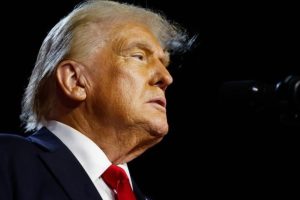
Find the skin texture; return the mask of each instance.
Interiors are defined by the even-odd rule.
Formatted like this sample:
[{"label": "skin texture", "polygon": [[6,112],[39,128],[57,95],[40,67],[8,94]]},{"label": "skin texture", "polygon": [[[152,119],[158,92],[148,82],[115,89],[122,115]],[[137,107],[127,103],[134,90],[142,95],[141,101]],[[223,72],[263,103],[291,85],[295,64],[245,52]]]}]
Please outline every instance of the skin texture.
[{"label": "skin texture", "polygon": [[168,131],[168,125],[166,113],[166,105],[165,92],[167,88],[172,82],[172,78],[167,69],[169,58],[168,54],[164,51],[156,38],[147,28],[140,24],[126,22],[109,31],[109,36],[104,44],[101,48],[97,48],[89,55],[88,59],[71,59],[62,61],[57,68],[56,74],[59,91],[58,92],[59,100],[55,109],[50,118],[63,122],[80,131],[96,143],[106,154],[113,164],[117,164],[131,161],[149,148],[161,141]]}]

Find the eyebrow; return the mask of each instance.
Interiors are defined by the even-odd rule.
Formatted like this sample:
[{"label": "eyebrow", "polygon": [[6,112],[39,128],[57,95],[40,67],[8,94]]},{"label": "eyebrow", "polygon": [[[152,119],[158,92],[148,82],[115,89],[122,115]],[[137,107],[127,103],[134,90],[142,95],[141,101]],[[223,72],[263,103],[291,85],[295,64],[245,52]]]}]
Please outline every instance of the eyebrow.
[{"label": "eyebrow", "polygon": [[[125,51],[128,50],[132,49],[136,47],[141,49],[152,53],[153,54],[155,52],[153,48],[149,44],[144,42],[136,41],[131,43],[124,49]],[[170,60],[169,56],[168,51],[167,52],[164,48],[163,50],[164,54],[163,56],[160,56],[159,60],[161,61],[163,65],[168,66],[170,62]]]}]

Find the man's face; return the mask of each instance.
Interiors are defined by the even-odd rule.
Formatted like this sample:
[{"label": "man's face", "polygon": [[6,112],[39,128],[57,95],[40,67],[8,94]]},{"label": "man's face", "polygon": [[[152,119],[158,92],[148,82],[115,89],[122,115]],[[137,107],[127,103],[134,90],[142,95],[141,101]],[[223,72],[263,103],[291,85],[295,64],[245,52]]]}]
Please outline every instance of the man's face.
[{"label": "man's face", "polygon": [[157,40],[151,32],[143,26],[131,23],[119,26],[119,28],[112,31],[112,36],[107,42],[104,47],[96,51],[88,63],[90,69],[91,83],[91,89],[88,95],[91,109],[98,122],[106,126],[111,126],[117,129],[124,129],[128,128],[146,131],[146,133],[152,137],[163,137],[168,131],[168,126],[166,112],[166,107],[165,90],[172,82],[172,78],[167,69],[169,58],[168,54],[164,51]]}]

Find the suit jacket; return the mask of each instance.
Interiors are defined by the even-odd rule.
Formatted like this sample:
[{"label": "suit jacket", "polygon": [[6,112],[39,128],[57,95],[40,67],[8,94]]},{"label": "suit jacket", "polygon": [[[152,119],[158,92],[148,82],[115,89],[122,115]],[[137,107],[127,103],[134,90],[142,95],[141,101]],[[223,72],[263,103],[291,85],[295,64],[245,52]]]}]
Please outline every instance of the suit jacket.
[{"label": "suit jacket", "polygon": [[[76,158],[64,144],[52,133],[47,128],[43,128],[27,138],[19,136],[7,134],[0,135],[0,199],[3,200],[87,200],[102,200],[97,190],[87,174]],[[133,181],[133,188],[138,200],[146,199]]]}]

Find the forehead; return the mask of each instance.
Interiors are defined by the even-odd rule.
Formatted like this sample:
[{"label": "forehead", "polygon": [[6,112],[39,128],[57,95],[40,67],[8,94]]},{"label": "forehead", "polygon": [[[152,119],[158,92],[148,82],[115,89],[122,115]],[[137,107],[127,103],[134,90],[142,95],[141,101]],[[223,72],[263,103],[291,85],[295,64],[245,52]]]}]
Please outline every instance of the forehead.
[{"label": "forehead", "polygon": [[141,24],[135,23],[123,23],[113,28],[112,37],[112,42],[118,45],[127,46],[134,45],[147,47],[153,49],[159,50],[163,50],[163,48],[160,43],[158,39],[150,30],[150,29],[145,26]]}]

